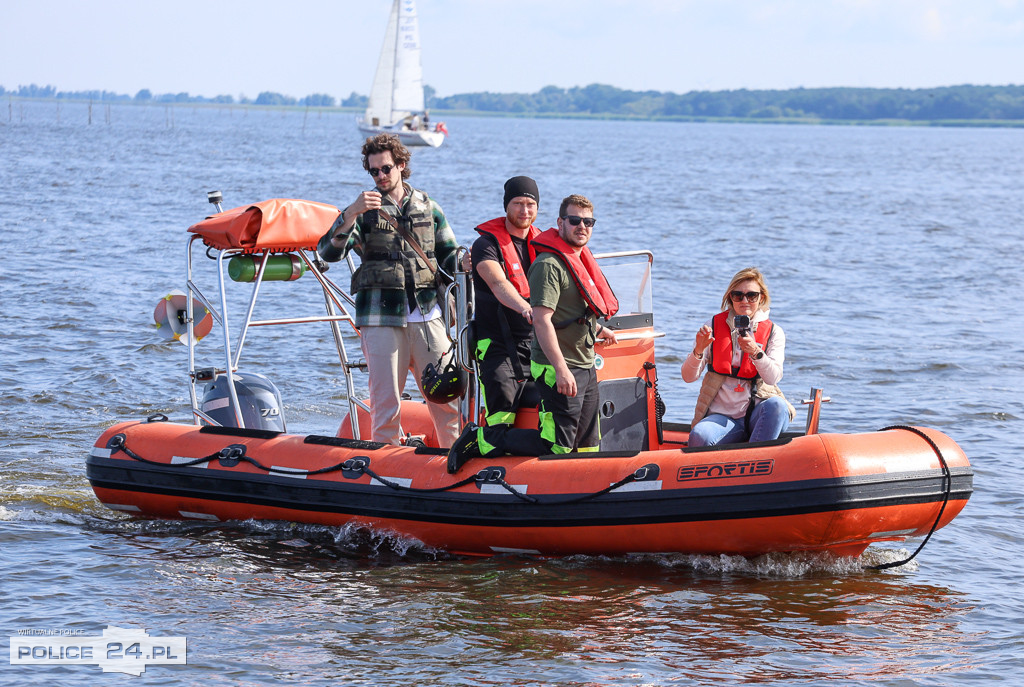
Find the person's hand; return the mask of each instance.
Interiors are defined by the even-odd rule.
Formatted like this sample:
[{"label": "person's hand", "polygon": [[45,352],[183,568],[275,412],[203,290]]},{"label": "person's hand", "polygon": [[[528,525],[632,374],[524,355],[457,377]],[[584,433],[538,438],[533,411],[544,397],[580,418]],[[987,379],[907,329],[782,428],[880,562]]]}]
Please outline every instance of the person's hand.
[{"label": "person's hand", "polygon": [[354,211],[359,215],[371,210],[379,209],[382,205],[382,196],[378,191],[374,190],[362,192],[357,198],[355,202],[351,205],[349,209]]},{"label": "person's hand", "polygon": [[707,325],[703,325],[698,331],[695,338],[695,344],[694,353],[701,354],[714,340],[713,332],[711,327]]},{"label": "person's hand", "polygon": [[748,355],[752,356],[757,353],[760,349],[754,338],[748,334],[747,336],[742,336],[737,338],[737,342],[742,351]]},{"label": "person's hand", "polygon": [[575,397],[577,394],[577,389],[576,380],[567,366],[562,365],[560,369],[556,367],[556,390],[560,393],[567,397]]},{"label": "person's hand", "polygon": [[602,345],[609,345],[617,343],[617,337],[614,331],[606,327],[602,327],[599,333],[599,337],[597,340],[597,344]]},{"label": "person's hand", "polygon": [[467,251],[463,254],[462,263],[462,271],[466,272],[470,272],[472,269],[472,260],[471,253]]},{"label": "person's hand", "polygon": [[528,323],[533,324],[533,307],[527,307],[520,312],[521,315]]}]

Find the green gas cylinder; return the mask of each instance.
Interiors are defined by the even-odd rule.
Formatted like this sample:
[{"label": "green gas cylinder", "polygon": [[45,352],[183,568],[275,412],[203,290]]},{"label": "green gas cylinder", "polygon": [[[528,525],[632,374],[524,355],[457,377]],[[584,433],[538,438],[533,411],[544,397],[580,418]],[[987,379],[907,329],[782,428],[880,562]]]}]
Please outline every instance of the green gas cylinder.
[{"label": "green gas cylinder", "polygon": [[306,270],[306,265],[296,254],[275,254],[270,256],[247,255],[234,256],[228,262],[228,272],[231,279],[236,282],[251,282],[255,280],[261,260],[267,259],[267,264],[263,277],[264,281],[292,281],[298,279]]}]

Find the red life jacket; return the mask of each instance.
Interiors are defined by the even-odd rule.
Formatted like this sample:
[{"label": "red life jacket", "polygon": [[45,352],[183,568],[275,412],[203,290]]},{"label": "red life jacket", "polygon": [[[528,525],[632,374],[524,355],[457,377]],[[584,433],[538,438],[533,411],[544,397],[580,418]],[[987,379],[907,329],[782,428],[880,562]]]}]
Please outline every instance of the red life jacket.
[{"label": "red life jacket", "polygon": [[[725,311],[713,316],[712,325],[714,339],[710,351],[709,367],[714,371],[720,374],[741,379],[754,379],[759,376],[753,362],[747,353],[742,353],[741,363],[738,368],[732,366],[733,352],[732,339],[728,319],[730,315],[730,311]],[[773,331],[773,323],[767,319],[758,323],[757,329],[753,334],[755,341],[764,349],[767,345]]]},{"label": "red life jacket", "polygon": [[548,252],[556,254],[568,268],[579,291],[591,311],[600,318],[609,318],[618,311],[618,302],[611,288],[596,262],[592,252],[586,247],[577,255],[573,247],[562,239],[554,227],[542,233],[531,242],[539,252]]},{"label": "red life jacket", "polygon": [[[526,272],[520,263],[520,257],[505,225],[505,216],[491,220],[480,225],[475,228],[481,235],[487,234],[495,238],[500,250],[501,264],[507,278],[523,299],[528,299],[530,294]],[[540,234],[540,230],[531,224],[526,238],[529,258],[531,263],[536,259],[536,250],[531,241]]]}]

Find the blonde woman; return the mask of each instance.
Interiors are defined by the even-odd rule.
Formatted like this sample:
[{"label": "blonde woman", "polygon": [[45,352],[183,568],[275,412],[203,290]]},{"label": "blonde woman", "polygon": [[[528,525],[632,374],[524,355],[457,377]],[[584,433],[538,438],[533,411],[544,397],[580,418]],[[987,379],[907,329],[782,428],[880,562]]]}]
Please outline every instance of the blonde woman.
[{"label": "blonde woman", "polygon": [[795,409],[786,401],[777,385],[782,377],[785,352],[785,335],[781,327],[769,319],[770,295],[762,274],[757,268],[751,267],[740,271],[733,277],[723,297],[721,312],[703,325],[697,332],[694,350],[688,355],[681,368],[682,379],[689,384],[704,374],[689,437],[689,446],[694,447],[750,441],[763,441],[777,439],[795,416]]}]

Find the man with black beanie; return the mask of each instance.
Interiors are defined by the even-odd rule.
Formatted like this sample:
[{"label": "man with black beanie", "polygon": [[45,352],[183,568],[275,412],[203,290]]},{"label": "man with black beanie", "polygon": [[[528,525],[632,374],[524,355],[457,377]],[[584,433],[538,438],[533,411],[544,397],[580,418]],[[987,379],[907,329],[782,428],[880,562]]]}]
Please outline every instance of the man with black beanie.
[{"label": "man with black beanie", "polygon": [[447,470],[454,475],[469,459],[494,455],[534,456],[598,451],[600,447],[600,428],[596,346],[617,344],[616,332],[598,321],[614,316],[618,309],[618,300],[588,246],[594,225],[593,203],[583,195],[574,194],[562,199],[556,226],[530,240],[530,249],[535,252],[527,279],[531,308],[528,313],[533,322],[534,338],[530,353],[530,376],[536,388],[539,401],[537,428],[506,428],[492,441],[486,430],[468,424],[448,452]]},{"label": "man with black beanie", "polygon": [[530,369],[530,353],[533,334],[533,320],[527,272],[537,253],[529,242],[541,232],[532,224],[537,217],[539,194],[536,182],[528,176],[516,176],[507,180],[504,186],[504,215],[475,227],[481,235],[474,243],[471,250],[474,288],[476,296],[475,322],[476,346],[475,350],[485,414],[485,426],[469,425],[464,433],[467,441],[477,441],[482,456],[492,452],[514,421],[517,409],[525,403],[536,405],[535,392],[527,385]]}]

